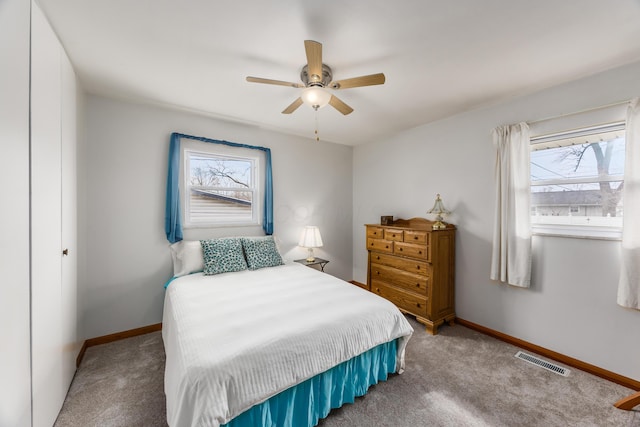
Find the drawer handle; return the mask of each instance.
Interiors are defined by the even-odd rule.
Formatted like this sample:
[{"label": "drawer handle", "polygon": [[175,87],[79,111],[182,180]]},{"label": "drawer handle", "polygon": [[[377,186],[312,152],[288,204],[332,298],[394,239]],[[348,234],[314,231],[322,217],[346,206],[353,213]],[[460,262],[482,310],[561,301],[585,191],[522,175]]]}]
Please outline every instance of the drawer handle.
[{"label": "drawer handle", "polygon": [[380,271],[376,271],[377,275],[380,275]]},{"label": "drawer handle", "polygon": [[422,251],[419,251],[420,256],[422,253]]},{"label": "drawer handle", "polygon": [[392,237],[396,237],[396,235],[394,234],[392,234]]},{"label": "drawer handle", "polygon": [[375,258],[378,260],[380,260],[380,257],[378,256]]},{"label": "drawer handle", "polygon": [[398,251],[401,251],[402,253],[403,249],[402,247],[398,249],[400,250]]},{"label": "drawer handle", "polygon": [[414,236],[414,240],[418,240],[418,237],[416,236]]},{"label": "drawer handle", "polygon": [[374,243],[372,241],[371,246],[374,246]]},{"label": "drawer handle", "polygon": [[420,287],[420,283],[416,283],[416,287],[420,288],[418,287]]},{"label": "drawer handle", "polygon": [[378,288],[376,288],[376,292],[380,292],[380,289]]},{"label": "drawer handle", "polygon": [[420,308],[421,307],[420,303],[418,303],[416,304],[417,308]]},{"label": "drawer handle", "polygon": [[388,249],[389,247],[390,246],[386,245],[385,248]]},{"label": "drawer handle", "polygon": [[420,266],[418,264],[416,267],[417,270],[420,270]]}]

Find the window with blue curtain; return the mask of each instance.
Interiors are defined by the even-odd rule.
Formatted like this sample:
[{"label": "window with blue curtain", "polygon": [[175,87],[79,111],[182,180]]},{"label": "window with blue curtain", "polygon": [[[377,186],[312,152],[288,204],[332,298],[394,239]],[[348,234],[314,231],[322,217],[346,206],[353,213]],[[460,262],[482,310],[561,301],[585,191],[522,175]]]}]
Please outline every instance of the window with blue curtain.
[{"label": "window with blue curtain", "polygon": [[[273,193],[272,184],[271,153],[269,148],[176,133],[172,133],[170,140],[165,221],[165,232],[169,242],[174,243],[183,239],[183,203],[186,218],[190,225],[247,225],[262,222],[262,227],[266,235],[273,234]],[[217,145],[210,150],[200,150],[184,149],[185,141],[188,145],[192,141]],[[181,196],[181,166],[183,170],[185,195]],[[263,161],[259,162],[259,156],[245,154],[253,150],[263,155]],[[257,217],[261,214],[256,211],[259,201],[262,205],[261,221]],[[259,193],[258,188],[263,188],[262,200],[257,200]],[[239,154],[235,154],[233,149],[237,149]],[[258,185],[261,180],[264,185]]]}]

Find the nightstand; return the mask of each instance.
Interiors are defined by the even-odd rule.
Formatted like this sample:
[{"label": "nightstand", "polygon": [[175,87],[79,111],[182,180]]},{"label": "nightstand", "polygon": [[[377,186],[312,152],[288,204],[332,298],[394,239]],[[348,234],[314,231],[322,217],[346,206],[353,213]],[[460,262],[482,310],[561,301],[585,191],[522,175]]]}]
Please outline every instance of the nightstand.
[{"label": "nightstand", "polygon": [[324,268],[330,261],[316,257],[313,261],[309,262],[305,259],[301,259],[295,260],[293,261],[310,267],[312,266],[316,266],[316,265],[320,267],[320,271],[324,272]]}]

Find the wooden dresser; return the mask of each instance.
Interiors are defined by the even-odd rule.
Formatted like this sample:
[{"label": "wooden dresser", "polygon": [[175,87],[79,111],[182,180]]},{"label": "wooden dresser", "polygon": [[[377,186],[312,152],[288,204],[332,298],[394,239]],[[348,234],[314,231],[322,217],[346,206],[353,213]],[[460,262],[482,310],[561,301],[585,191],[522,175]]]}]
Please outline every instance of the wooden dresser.
[{"label": "wooden dresser", "polygon": [[448,223],[445,230],[432,230],[433,222],[422,218],[414,218],[409,220],[398,219],[389,225],[366,224],[366,242],[368,253],[368,263],[367,286],[369,290],[393,302],[401,311],[415,316],[418,321],[426,325],[427,332],[437,335],[437,328],[445,321],[452,325],[455,318],[455,226]]}]

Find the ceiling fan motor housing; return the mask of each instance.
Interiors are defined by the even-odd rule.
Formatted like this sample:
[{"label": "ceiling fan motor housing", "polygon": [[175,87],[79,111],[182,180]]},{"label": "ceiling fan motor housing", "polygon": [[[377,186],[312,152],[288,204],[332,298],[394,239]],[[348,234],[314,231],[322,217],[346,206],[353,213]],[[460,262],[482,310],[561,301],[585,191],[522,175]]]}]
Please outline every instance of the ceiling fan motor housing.
[{"label": "ceiling fan motor housing", "polygon": [[308,70],[308,65],[303,65],[300,75],[301,81],[304,83],[305,87],[319,86],[323,87],[327,87],[332,80],[332,71],[330,67],[326,64],[322,64],[322,76],[309,75]]}]

